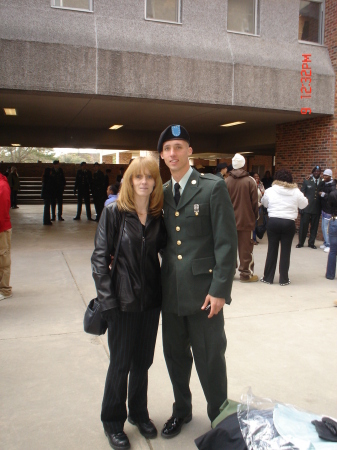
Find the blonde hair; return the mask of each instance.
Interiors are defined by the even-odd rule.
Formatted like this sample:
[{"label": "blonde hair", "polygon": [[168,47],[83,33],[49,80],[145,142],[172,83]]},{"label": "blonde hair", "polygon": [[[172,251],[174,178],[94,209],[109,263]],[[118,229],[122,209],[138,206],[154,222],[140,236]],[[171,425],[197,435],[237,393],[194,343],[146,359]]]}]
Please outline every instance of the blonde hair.
[{"label": "blonde hair", "polygon": [[132,162],[127,169],[124,174],[117,203],[118,208],[121,210],[132,212],[136,211],[134,200],[134,193],[132,179],[139,174],[144,174],[146,169],[148,171],[155,181],[154,189],[150,195],[149,208],[149,212],[152,216],[157,217],[161,215],[163,204],[163,192],[162,181],[160,176],[158,164],[154,158],[150,157],[137,157]]}]

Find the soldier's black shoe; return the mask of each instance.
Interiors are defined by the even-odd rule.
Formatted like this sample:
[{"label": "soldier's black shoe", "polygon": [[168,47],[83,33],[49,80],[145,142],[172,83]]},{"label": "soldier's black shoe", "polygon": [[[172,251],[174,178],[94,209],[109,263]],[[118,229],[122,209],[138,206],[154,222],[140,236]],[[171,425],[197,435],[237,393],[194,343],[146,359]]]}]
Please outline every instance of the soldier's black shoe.
[{"label": "soldier's black shoe", "polygon": [[309,245],[307,246],[313,249],[317,249],[318,248],[314,245]]},{"label": "soldier's black shoe", "polygon": [[157,430],[155,426],[151,420],[150,419],[146,422],[138,422],[134,420],[133,420],[129,415],[128,420],[132,425],[136,425],[138,427],[139,431],[144,437],[148,439],[152,439],[157,437]]},{"label": "soldier's black shoe", "polygon": [[296,248],[301,248],[304,246],[302,244],[298,244],[297,243]]},{"label": "soldier's black shoe", "polygon": [[107,436],[110,446],[115,450],[123,450],[130,449],[130,443],[128,438],[124,431],[114,434],[110,434],[106,431],[105,430],[105,435]]},{"label": "soldier's black shoe", "polygon": [[64,221],[64,220],[61,216],[60,218],[59,216],[58,221]]},{"label": "soldier's black shoe", "polygon": [[80,217],[77,217],[77,216],[72,219],[74,220],[80,220]]},{"label": "soldier's black shoe", "polygon": [[190,414],[184,418],[178,418],[173,416],[166,422],[162,431],[161,430],[161,435],[162,437],[167,439],[172,438],[178,435],[181,431],[183,424],[189,423],[192,419],[192,414]]},{"label": "soldier's black shoe", "polygon": [[54,216],[53,218],[52,216],[51,221],[55,221],[56,220]]}]

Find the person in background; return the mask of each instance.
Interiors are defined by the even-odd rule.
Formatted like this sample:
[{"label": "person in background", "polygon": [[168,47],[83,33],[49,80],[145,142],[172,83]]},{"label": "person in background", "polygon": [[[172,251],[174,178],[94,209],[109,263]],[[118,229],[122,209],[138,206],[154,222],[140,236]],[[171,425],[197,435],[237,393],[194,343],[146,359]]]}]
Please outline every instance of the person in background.
[{"label": "person in background", "polygon": [[225,163],[219,163],[216,168],[216,172],[215,175],[219,177],[224,179],[227,173],[227,163],[223,162]]},{"label": "person in background", "polygon": [[245,158],[240,154],[235,154],[232,160],[233,169],[225,180],[234,209],[238,240],[238,250],[240,263],[239,267],[240,277],[240,282],[257,282],[259,278],[254,273],[254,268],[253,247],[254,249],[253,233],[258,215],[258,190],[255,180],[243,168],[245,165]]},{"label": "person in background", "polygon": [[73,220],[80,220],[81,216],[82,208],[82,202],[84,198],[86,208],[87,220],[94,220],[91,218],[90,197],[90,191],[92,187],[92,175],[90,171],[86,167],[86,162],[83,162],[80,164],[81,168],[77,171],[74,189],[74,195],[77,196],[77,213]]},{"label": "person in background", "polygon": [[0,300],[4,300],[12,297],[12,287],[10,286],[11,264],[11,241],[12,229],[9,212],[11,205],[11,191],[6,176],[0,174]]},{"label": "person in background", "polygon": [[[105,433],[112,448],[118,450],[130,448],[129,440],[124,431],[124,424],[127,418],[130,423],[137,426],[141,434],[148,439],[155,438],[158,430],[150,419],[147,405],[148,371],[153,361],[157,333],[162,300],[160,267],[158,253],[166,244],[166,234],[162,218],[163,190],[157,161],[150,157],[138,157],[125,172],[118,200],[104,208],[95,234],[95,248],[91,259],[93,276],[103,317],[108,323],[108,341],[110,352],[110,363],[106,379],[101,415]],[[109,266],[120,236],[121,240],[112,279]],[[125,217],[124,226],[120,235],[120,229]],[[125,405],[128,395],[128,413]]]},{"label": "person in background", "polygon": [[118,187],[115,185],[110,185],[107,189],[107,193],[108,199],[105,201],[104,206],[106,206],[111,203],[116,201],[118,197]]},{"label": "person in background", "polygon": [[337,191],[335,188],[328,196],[327,200],[327,204],[330,209],[331,215],[331,219],[330,217],[327,230],[329,237],[330,247],[330,251],[328,255],[327,266],[326,271],[326,275],[325,275],[327,279],[331,280],[335,279],[336,269],[337,247]]},{"label": "person in background", "polygon": [[262,178],[262,182],[265,190],[271,187],[273,182],[273,177],[271,177],[270,171],[266,171],[264,177]]},{"label": "person in background", "polygon": [[63,207],[63,194],[66,183],[65,177],[62,169],[59,165],[59,161],[55,160],[53,163],[53,167],[51,171],[51,174],[54,186],[54,195],[51,202],[51,208],[52,214],[51,220],[55,222],[56,214],[56,202],[58,209],[58,221],[65,221],[62,217]]},{"label": "person in background", "polygon": [[45,168],[44,174],[42,178],[42,186],[41,197],[44,201],[43,226],[44,225],[52,225],[50,214],[51,203],[53,198],[55,197],[55,185],[54,180],[51,174],[52,171],[51,168]]},{"label": "person in background", "polygon": [[17,168],[15,166],[11,166],[11,171],[8,176],[8,182],[11,189],[11,208],[14,209],[20,208],[17,205],[17,195],[20,190],[20,181],[19,176],[17,172]]},{"label": "person in background", "polygon": [[274,279],[278,255],[279,246],[281,243],[281,251],[279,269],[280,273],[279,278],[279,283],[282,287],[291,283],[288,275],[290,263],[291,246],[296,231],[295,222],[298,215],[298,208],[303,209],[308,205],[308,200],[293,182],[293,178],[291,172],[286,169],[282,169],[275,173],[275,180],[271,188],[267,189],[261,200],[263,206],[267,208],[269,218],[267,226],[268,244],[268,249],[264,272],[264,276],[259,280],[265,283],[272,284]]},{"label": "person in background", "polygon": [[327,253],[330,251],[330,244],[329,235],[327,231],[329,223],[331,216],[331,209],[328,203],[328,197],[330,193],[336,189],[336,180],[332,179],[332,169],[326,169],[323,173],[323,182],[320,187],[319,194],[321,198],[322,220],[322,230],[324,242],[320,247]]},{"label": "person in background", "polygon": [[319,192],[323,180],[320,177],[321,173],[321,169],[319,166],[315,166],[309,179],[305,179],[302,184],[301,191],[308,199],[308,205],[301,213],[299,233],[299,241],[295,248],[302,248],[306,239],[310,222],[310,236],[308,242],[308,248],[316,249],[315,243],[319,222],[321,210],[321,205]]},{"label": "person in background", "polygon": [[[258,198],[259,214],[259,218],[263,217],[263,221],[264,219],[263,209],[261,205],[261,200],[264,194],[265,190],[264,186],[260,179],[259,174],[256,172],[253,173],[253,177],[255,180],[257,185],[258,193]],[[256,245],[259,243],[256,238],[256,232],[255,230],[258,224],[258,219],[257,219],[255,228],[253,232],[253,235],[254,245]]]},{"label": "person in background", "polygon": [[95,221],[98,222],[102,212],[104,206],[104,202],[106,197],[105,180],[103,172],[100,170],[100,166],[98,162],[94,162],[94,173],[92,179],[92,192],[96,213],[96,217]]},{"label": "person in background", "polygon": [[[110,179],[111,169],[108,169],[108,167],[105,171],[104,179],[104,183],[105,191],[107,191],[107,190],[110,185]],[[107,198],[108,197],[104,198],[107,199]]]}]

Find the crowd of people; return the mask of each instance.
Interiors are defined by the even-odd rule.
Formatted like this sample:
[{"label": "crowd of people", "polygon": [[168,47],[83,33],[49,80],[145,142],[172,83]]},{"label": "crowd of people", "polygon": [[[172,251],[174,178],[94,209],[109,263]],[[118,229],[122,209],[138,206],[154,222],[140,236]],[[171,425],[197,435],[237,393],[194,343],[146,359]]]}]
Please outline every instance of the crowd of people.
[{"label": "crowd of people", "polygon": [[[87,169],[86,162],[82,162],[79,169],[76,174],[74,189],[74,194],[77,198],[77,213],[73,220],[81,220],[82,204],[85,203],[87,219],[98,222],[102,213],[105,203],[113,195],[117,195],[124,170],[122,167],[117,178],[115,185],[110,185],[109,175],[112,169],[106,169],[105,175],[102,171],[98,162],[94,163],[94,169],[93,173]],[[63,196],[66,183],[65,176],[58,160],[54,160],[52,168],[46,168],[42,178],[42,184],[41,197],[44,201],[43,225],[52,225],[52,222],[56,220],[56,204],[57,206],[57,217],[59,221],[64,221],[62,216],[63,208]],[[92,196],[96,213],[95,219],[92,218],[90,202],[90,196]]]},{"label": "crowd of people", "polygon": [[[225,353],[227,342],[224,326],[223,306],[231,303],[231,291],[236,268],[243,283],[257,282],[259,278],[254,272],[253,243],[257,243],[258,227],[266,228],[268,247],[264,271],[260,281],[267,284],[273,284],[280,245],[279,284],[284,287],[290,284],[289,271],[292,244],[296,229],[295,223],[299,210],[301,215],[298,248],[302,248],[310,225],[309,248],[314,249],[320,215],[322,211],[323,250],[329,253],[326,278],[335,279],[337,250],[337,189],[330,169],[326,169],[321,179],[321,168],[316,165],[299,190],[293,179],[291,171],[285,168],[277,171],[273,178],[268,171],[261,181],[258,173],[250,174],[244,169],[247,160],[240,154],[235,154],[230,165],[219,163],[216,175],[200,173],[188,164],[192,151],[189,133],[182,125],[171,125],[160,134],[157,151],[171,172],[171,179],[163,186],[157,162],[151,157],[136,157],[120,175],[117,185],[110,185],[97,162],[93,176],[83,162],[76,176],[74,192],[78,199],[76,220],[80,219],[83,200],[86,206],[87,218],[91,220],[90,192],[94,200],[98,223],[91,263],[102,318],[107,324],[110,361],[106,379],[101,414],[104,431],[112,448],[118,450],[130,448],[130,442],[124,431],[125,420],[136,426],[145,438],[151,439],[159,435],[155,425],[151,420],[147,405],[148,371],[153,362],[160,312],[162,316],[163,351],[174,395],[171,414],[160,433],[164,439],[174,438],[192,418],[192,397],[189,385],[193,361],[207,402],[207,413],[211,422],[219,415],[220,409],[227,402],[227,375]],[[9,180],[0,175],[0,250],[6,249],[0,253],[0,299],[10,298],[10,248],[11,228],[9,214],[12,194]],[[62,220],[62,198],[66,180],[57,160],[52,167],[45,170],[41,195],[44,200],[44,224],[49,226],[56,217],[56,203],[58,207],[58,220]]]}]

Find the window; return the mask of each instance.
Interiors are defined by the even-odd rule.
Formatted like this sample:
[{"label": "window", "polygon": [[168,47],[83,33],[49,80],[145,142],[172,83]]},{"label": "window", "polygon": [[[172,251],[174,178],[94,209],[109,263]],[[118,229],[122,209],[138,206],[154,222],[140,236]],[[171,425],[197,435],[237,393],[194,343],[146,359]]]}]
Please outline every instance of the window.
[{"label": "window", "polygon": [[228,0],[227,25],[227,31],[233,31],[242,33],[255,34],[255,36],[258,32],[258,25],[257,21],[258,17],[258,0]]},{"label": "window", "polygon": [[324,12],[324,5],[322,0],[302,1],[300,1],[299,18],[299,40],[313,42],[323,44],[324,40],[323,36]]},{"label": "window", "polygon": [[181,23],[181,9],[180,0],[146,0],[146,12],[145,10],[146,19],[160,21],[177,23]]},{"label": "window", "polygon": [[51,0],[51,6],[54,7],[58,8],[71,9],[84,11],[88,11],[92,12],[93,10],[93,0]]}]

